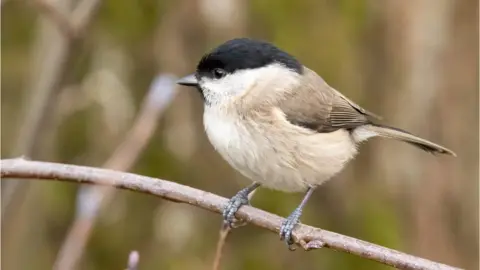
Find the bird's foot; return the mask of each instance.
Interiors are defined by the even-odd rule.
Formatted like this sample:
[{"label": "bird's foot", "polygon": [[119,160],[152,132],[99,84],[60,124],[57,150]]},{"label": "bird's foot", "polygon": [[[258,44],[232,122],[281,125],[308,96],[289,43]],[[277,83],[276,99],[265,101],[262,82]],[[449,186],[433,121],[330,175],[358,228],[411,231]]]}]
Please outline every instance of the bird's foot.
[{"label": "bird's foot", "polygon": [[302,211],[300,211],[302,210],[297,208],[296,210],[292,212],[288,218],[283,222],[281,227],[280,230],[280,239],[285,241],[289,249],[289,250],[293,251],[296,249],[292,246],[294,243],[292,236],[292,232],[296,224],[299,223],[299,219],[301,215]]},{"label": "bird's foot", "polygon": [[238,220],[236,220],[235,215],[235,214],[239,209],[241,206],[250,204],[249,203],[248,194],[249,193],[244,190],[239,191],[236,195],[232,197],[224,209],[223,213],[224,223],[230,227],[231,228],[238,227],[242,225],[243,224],[238,224]]}]

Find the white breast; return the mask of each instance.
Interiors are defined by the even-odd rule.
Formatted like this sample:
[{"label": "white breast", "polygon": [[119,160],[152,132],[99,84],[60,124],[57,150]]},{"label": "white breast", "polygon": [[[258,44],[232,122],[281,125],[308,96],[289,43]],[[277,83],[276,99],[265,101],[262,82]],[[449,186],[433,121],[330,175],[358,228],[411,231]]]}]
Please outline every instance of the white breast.
[{"label": "white breast", "polygon": [[356,149],[348,131],[340,130],[330,133],[314,133],[298,132],[294,129],[289,129],[290,132],[282,132],[286,129],[271,129],[247,119],[239,121],[240,117],[225,113],[217,108],[206,107],[204,114],[204,123],[207,136],[214,147],[229,164],[245,176],[254,181],[260,182],[263,186],[287,192],[294,192],[303,191],[310,186],[320,185],[337,173],[343,168],[345,163],[355,155]]},{"label": "white breast", "polygon": [[255,178],[253,171],[249,168],[254,166],[258,161],[260,155],[257,143],[253,139],[252,135],[245,126],[241,124],[233,118],[228,117],[228,115],[222,114],[214,109],[206,108],[204,115],[204,124],[207,136],[214,147],[228,163],[247,177],[250,178]]}]

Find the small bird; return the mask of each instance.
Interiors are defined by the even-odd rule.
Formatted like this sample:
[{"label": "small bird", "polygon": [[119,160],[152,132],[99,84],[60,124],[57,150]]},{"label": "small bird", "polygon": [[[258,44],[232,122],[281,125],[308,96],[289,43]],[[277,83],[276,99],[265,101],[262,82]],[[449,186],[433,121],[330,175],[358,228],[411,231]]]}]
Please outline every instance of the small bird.
[{"label": "small bird", "polygon": [[253,181],[251,185],[241,190],[231,198],[223,212],[224,221],[231,227],[235,219],[235,214],[241,206],[249,204],[248,195],[260,186],[285,192],[306,192],[303,200],[283,223],[280,230],[280,239],[284,240],[291,250],[294,243],[291,233],[301,216],[304,207],[315,189],[341,171],[349,161],[355,157],[360,143],[372,137],[384,137],[406,142],[428,152],[455,155],[451,150],[402,130],[373,122],[378,116],[364,109],[330,86],[316,72],[301,64],[295,57],[266,41],[243,38],[237,38],[225,42],[203,56],[196,67],[196,72],[177,81],[181,85],[194,87],[200,92],[204,102],[203,122],[208,139],[219,154],[236,170]]}]

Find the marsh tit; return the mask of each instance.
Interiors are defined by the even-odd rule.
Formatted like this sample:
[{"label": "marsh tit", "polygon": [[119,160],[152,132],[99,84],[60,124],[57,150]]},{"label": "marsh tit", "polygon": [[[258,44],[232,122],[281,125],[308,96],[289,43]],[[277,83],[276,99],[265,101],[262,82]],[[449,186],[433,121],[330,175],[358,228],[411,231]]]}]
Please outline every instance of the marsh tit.
[{"label": "marsh tit", "polygon": [[383,137],[403,141],[432,153],[455,155],[451,150],[396,128],[373,122],[377,116],[361,107],[330,86],[312,70],[300,63],[296,58],[268,42],[244,38],[237,38],[223,43],[202,57],[197,66],[196,72],[179,80],[177,84],[195,87],[204,99],[204,127],[209,140],[216,150],[231,166],[253,181],[251,185],[241,190],[230,200],[223,213],[224,220],[231,226],[236,212],[241,206],[249,203],[248,196],[252,191],[261,186],[286,192],[305,192],[305,196],[300,204],[283,223],[280,232],[280,238],[286,241],[289,247],[293,244],[292,230],[299,221],[304,206],[315,189],[341,171],[349,161],[355,157],[360,143],[372,137]]}]

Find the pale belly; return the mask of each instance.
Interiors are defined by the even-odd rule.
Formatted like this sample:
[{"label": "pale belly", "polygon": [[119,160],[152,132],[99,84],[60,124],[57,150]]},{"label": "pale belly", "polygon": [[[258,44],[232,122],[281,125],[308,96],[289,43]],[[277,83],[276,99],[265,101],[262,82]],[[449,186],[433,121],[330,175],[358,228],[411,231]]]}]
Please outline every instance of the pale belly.
[{"label": "pale belly", "polygon": [[353,158],[356,153],[356,147],[348,131],[340,130],[330,133],[326,133],[290,132],[281,132],[282,129],[269,128],[246,121],[241,124],[224,115],[219,115],[213,111],[206,110],[204,116],[204,122],[206,133],[212,145],[229,164],[249,179],[260,183],[266,187],[287,192],[299,192],[304,191],[309,187],[320,185],[342,170],[346,163]]}]

